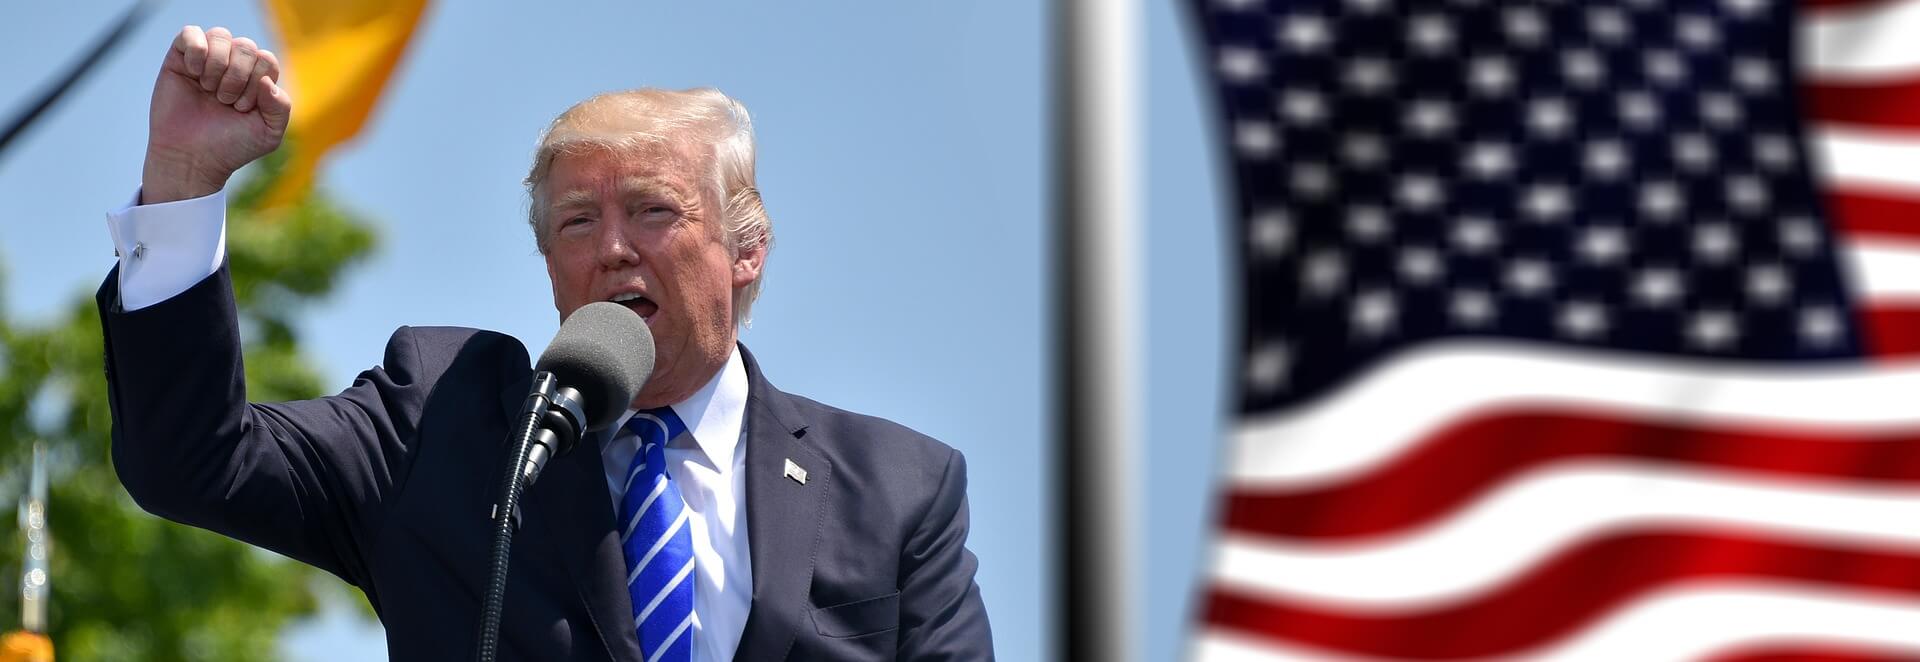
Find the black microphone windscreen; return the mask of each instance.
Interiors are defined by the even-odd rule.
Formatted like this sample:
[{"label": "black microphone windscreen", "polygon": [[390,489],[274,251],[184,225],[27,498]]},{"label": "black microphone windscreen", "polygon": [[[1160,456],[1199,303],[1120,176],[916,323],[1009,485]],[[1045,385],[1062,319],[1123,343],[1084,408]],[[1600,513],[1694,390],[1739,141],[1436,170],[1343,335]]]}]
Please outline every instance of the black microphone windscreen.
[{"label": "black microphone windscreen", "polygon": [[596,302],[580,307],[563,322],[554,339],[538,360],[536,370],[553,372],[560,385],[572,387],[581,393],[589,430],[599,430],[611,425],[626,411],[634,397],[644,385],[654,368],[655,350],[650,330],[638,314],[622,305],[610,302]]}]

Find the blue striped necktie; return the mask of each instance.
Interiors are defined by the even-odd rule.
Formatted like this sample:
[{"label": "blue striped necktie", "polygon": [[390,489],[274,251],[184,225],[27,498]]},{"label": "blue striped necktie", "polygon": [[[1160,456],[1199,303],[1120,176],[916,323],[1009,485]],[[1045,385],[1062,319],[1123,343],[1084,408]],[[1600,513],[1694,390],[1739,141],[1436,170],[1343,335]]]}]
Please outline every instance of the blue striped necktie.
[{"label": "blue striped necktie", "polygon": [[637,412],[626,424],[642,444],[628,468],[618,522],[622,532],[622,547],[628,572],[626,580],[639,641],[647,662],[668,660],[678,662],[690,660],[694,595],[694,560],[688,510],[679,487],[666,471],[665,448],[669,440],[687,432],[686,426],[668,407]]}]

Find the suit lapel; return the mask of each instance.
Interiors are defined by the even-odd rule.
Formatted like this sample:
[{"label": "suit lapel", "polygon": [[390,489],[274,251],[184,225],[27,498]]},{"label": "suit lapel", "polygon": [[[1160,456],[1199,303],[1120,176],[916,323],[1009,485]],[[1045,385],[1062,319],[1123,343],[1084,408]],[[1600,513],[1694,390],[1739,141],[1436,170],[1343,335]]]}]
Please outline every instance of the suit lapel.
[{"label": "suit lapel", "polygon": [[[742,346],[741,351],[749,377],[746,429],[745,487],[753,585],[752,605],[734,660],[751,661],[785,659],[793,643],[796,627],[805,622],[813,567],[813,549],[820,530],[822,505],[832,483],[832,465],[803,441],[808,430],[786,395],[774,389],[761,373],[754,358]],[[786,465],[789,461],[805,471],[805,483],[787,477]]]},{"label": "suit lapel", "polygon": [[[515,545],[544,545],[544,553],[521,557],[562,559],[564,568],[586,606],[588,615],[610,660],[642,660],[633,630],[631,601],[624,589],[624,559],[613,524],[614,517],[596,436],[591,433],[568,454],[553,459],[536,484],[523,495],[525,517],[534,521],[523,524]],[[529,384],[523,381],[509,411],[517,414]]]}]

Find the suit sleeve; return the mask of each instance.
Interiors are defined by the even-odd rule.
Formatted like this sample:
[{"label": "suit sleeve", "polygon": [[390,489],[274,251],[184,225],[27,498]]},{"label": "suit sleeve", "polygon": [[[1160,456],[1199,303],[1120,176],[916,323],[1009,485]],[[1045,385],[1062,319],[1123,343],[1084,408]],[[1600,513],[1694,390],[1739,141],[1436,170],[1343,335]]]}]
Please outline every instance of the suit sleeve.
[{"label": "suit sleeve", "polygon": [[361,586],[366,575],[361,552],[379,528],[382,505],[400,488],[409,464],[413,428],[434,375],[415,347],[414,333],[404,328],[391,338],[383,365],[363,373],[350,388],[336,395],[300,402],[257,404],[247,403],[239,326],[228,272],[225,266],[178,295],[140,310],[123,310],[116,274],[109,274],[97,297],[106,343],[106,368],[112,417],[112,456],[119,478],[136,502],[151,513],[252,543],[319,567]]},{"label": "suit sleeve", "polygon": [[988,621],[975,576],[979,561],[965,546],[969,525],[965,459],[958,451],[950,451],[946,468],[926,515],[908,540],[902,558],[901,609],[902,624],[898,660],[990,660],[994,658]]}]

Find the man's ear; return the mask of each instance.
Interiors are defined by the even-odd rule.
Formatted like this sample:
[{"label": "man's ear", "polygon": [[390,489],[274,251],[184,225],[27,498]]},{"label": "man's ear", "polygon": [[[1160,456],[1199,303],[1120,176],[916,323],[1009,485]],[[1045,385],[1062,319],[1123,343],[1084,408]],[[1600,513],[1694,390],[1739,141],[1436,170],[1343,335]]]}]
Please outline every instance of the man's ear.
[{"label": "man's ear", "polygon": [[760,277],[767,249],[763,246],[750,250],[742,250],[732,263],[732,286],[736,288],[744,287],[753,283]]}]

